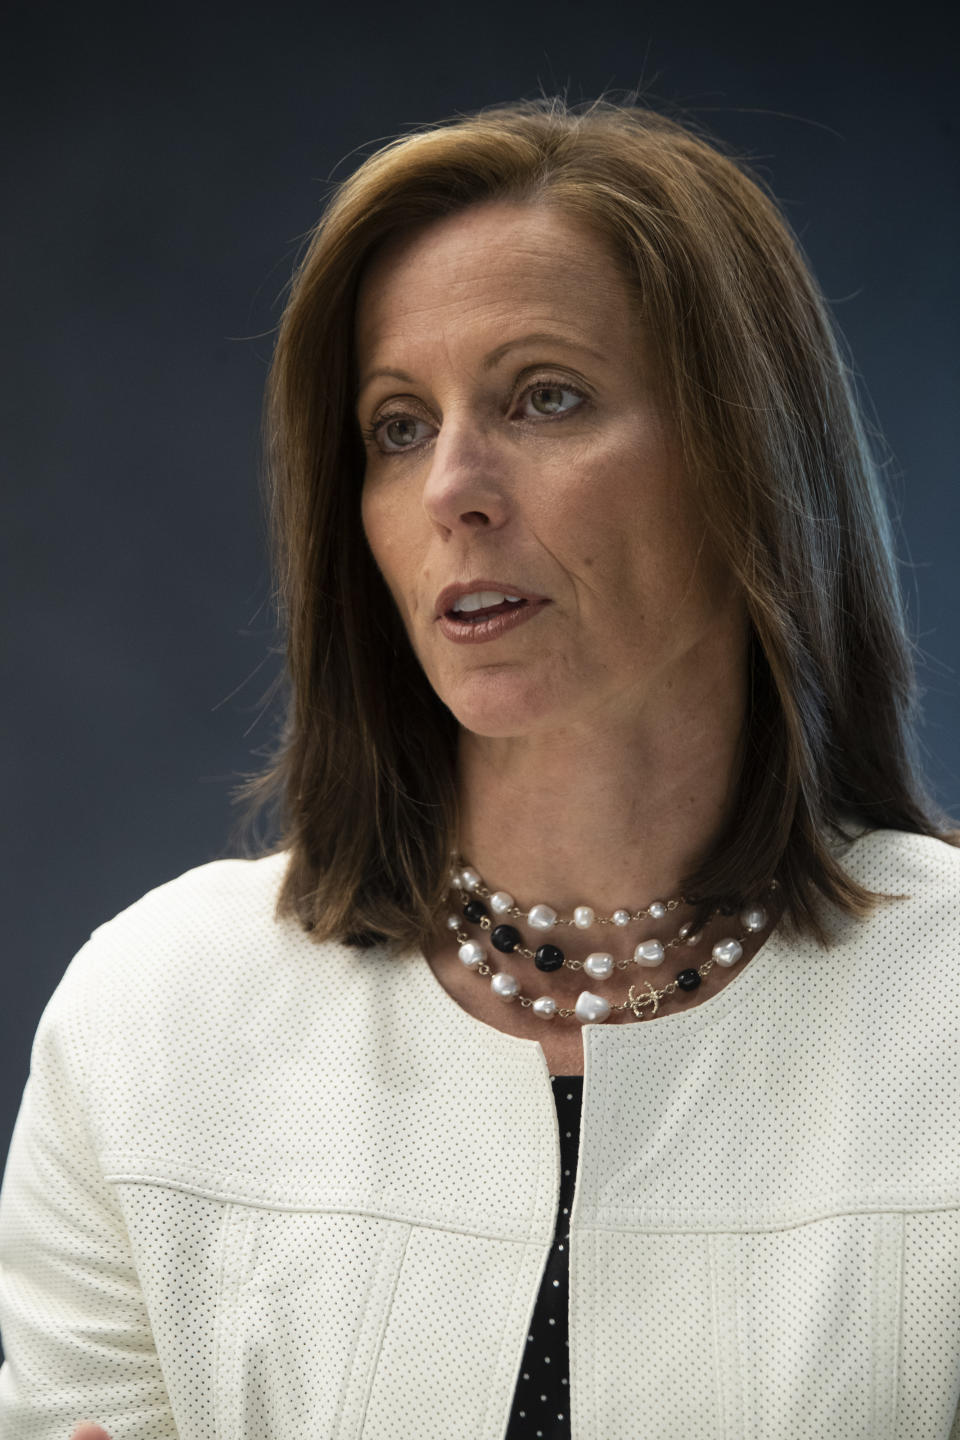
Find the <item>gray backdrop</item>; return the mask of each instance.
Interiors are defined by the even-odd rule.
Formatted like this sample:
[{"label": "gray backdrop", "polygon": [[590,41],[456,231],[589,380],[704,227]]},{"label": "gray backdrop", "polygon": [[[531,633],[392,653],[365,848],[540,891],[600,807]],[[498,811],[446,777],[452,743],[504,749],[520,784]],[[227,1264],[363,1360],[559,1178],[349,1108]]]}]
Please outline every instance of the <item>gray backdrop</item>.
[{"label": "gray backdrop", "polygon": [[566,87],[571,101],[643,85],[652,99],[680,105],[751,156],[784,204],[847,337],[870,410],[891,445],[890,489],[901,526],[904,579],[923,660],[929,769],[941,800],[960,812],[957,668],[960,634],[952,601],[960,523],[955,475],[957,348],[956,32],[945,4],[889,13],[849,4],[774,19],[774,6],[576,3],[371,9],[352,6],[7,6],[3,31],[3,364],[4,798],[5,951],[0,1043],[0,1145],[6,1154],[38,1017],[68,962],[93,928],[158,884],[223,853],[236,817],[228,791],[273,735],[277,716],[260,703],[277,669],[257,475],[261,394],[285,279],[327,192],[376,141],[455,112]]}]

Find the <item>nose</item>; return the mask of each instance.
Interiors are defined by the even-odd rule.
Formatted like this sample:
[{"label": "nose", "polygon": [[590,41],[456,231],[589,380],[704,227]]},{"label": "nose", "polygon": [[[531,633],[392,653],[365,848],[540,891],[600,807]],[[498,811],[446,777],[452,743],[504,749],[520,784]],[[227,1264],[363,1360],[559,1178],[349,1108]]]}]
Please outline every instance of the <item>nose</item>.
[{"label": "nose", "polygon": [[492,434],[477,422],[447,417],[436,440],[422,494],[423,507],[433,525],[446,536],[464,526],[475,528],[500,528],[507,522],[511,507],[511,491],[508,459]]}]

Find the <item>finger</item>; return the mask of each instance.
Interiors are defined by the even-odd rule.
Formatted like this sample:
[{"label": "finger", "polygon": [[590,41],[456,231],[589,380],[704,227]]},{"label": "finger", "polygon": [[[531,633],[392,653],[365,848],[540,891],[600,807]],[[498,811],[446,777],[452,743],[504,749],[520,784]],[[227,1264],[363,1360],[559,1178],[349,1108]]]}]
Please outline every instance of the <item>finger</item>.
[{"label": "finger", "polygon": [[83,1422],[71,1434],[70,1440],[112,1440],[106,1430],[98,1424]]}]

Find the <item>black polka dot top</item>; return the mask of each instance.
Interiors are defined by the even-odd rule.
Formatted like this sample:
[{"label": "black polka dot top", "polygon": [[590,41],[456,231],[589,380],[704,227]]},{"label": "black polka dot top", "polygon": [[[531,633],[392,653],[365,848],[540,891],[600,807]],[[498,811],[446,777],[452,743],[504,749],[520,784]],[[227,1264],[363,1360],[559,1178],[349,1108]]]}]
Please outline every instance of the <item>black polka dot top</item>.
[{"label": "black polka dot top", "polygon": [[572,1207],[577,1164],[583,1076],[550,1076],[558,1119],[561,1160],[560,1193],[554,1240],[533,1314],[505,1440],[570,1440],[567,1310],[568,1291],[569,1218]]}]

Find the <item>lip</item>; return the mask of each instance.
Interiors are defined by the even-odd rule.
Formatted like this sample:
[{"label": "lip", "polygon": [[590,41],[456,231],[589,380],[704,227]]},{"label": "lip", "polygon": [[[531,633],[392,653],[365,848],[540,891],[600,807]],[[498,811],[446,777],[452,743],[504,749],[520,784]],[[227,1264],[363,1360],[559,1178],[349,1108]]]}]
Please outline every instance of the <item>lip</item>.
[{"label": "lip", "polygon": [[[534,600],[528,600],[527,604],[512,610],[503,612],[478,621],[458,620],[446,614],[439,615],[437,622],[444,636],[455,643],[476,644],[494,640],[532,619],[551,603],[546,597]],[[512,595],[518,592],[510,591]]]},{"label": "lip", "polygon": [[435,618],[439,620],[444,617],[458,599],[465,595],[480,591],[492,591],[526,599],[532,606],[535,602],[546,601],[546,597],[500,580],[482,578],[472,579],[467,583],[449,585],[440,592],[437,598],[435,608]]}]

